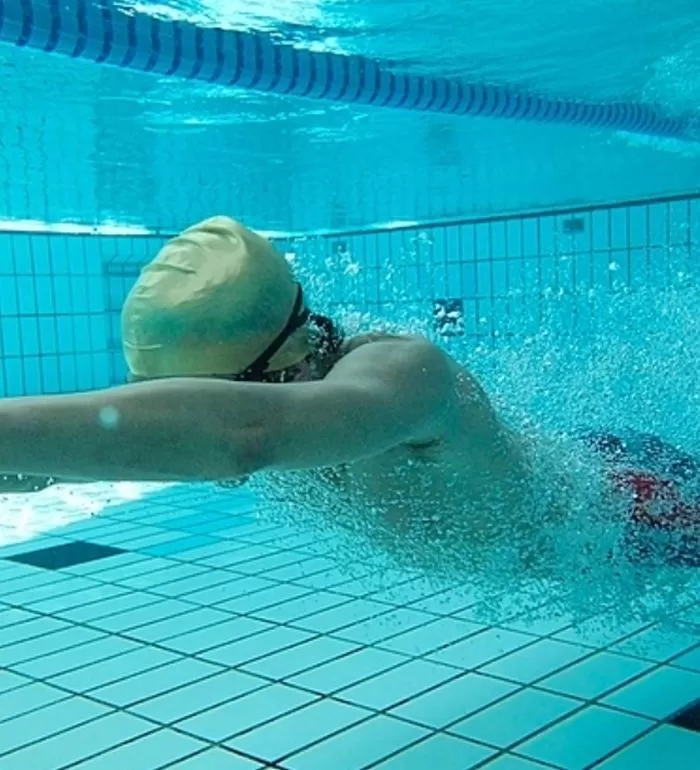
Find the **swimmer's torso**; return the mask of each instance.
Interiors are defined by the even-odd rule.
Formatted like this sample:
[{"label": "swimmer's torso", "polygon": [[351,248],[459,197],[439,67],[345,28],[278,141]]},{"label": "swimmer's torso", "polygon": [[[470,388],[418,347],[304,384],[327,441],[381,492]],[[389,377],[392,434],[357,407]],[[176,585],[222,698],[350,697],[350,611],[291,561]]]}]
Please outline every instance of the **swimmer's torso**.
[{"label": "swimmer's torso", "polygon": [[[455,405],[432,440],[398,446],[383,454],[338,467],[269,476],[279,498],[305,506],[312,505],[325,517],[336,517],[341,525],[356,524],[359,515],[365,532],[380,545],[390,547],[405,538],[436,541],[458,536],[464,545],[471,543],[484,545],[514,526],[527,485],[529,466],[524,445],[520,438],[499,421],[484,391],[462,367],[451,360],[450,367],[456,393]],[[387,338],[382,335],[368,335],[349,341],[345,355],[360,346]]]}]

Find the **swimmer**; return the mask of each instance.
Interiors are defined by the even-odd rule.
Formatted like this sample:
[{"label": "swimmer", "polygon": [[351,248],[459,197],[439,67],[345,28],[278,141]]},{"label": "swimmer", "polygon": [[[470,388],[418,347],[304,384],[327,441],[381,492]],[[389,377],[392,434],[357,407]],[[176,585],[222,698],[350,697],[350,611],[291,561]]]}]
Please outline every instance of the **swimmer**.
[{"label": "swimmer", "polygon": [[218,216],[196,224],[168,242],[142,271],[122,309],[122,341],[130,383],[108,389],[65,395],[0,399],[0,491],[32,491],[63,481],[221,482],[233,486],[260,472],[291,477],[295,495],[303,500],[307,486],[377,514],[378,524],[395,532],[414,531],[416,518],[424,523],[426,536],[438,538],[459,521],[463,537],[482,544],[515,528],[532,471],[527,441],[501,421],[484,390],[467,370],[425,338],[376,332],[347,338],[333,320],[312,312],[287,260],[265,239],[228,217]]}]

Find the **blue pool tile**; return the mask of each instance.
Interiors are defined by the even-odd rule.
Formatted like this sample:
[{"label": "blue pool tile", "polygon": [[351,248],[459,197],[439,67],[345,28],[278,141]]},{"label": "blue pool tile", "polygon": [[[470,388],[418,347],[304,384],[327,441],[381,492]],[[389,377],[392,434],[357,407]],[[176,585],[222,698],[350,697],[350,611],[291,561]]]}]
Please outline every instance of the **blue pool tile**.
[{"label": "blue pool tile", "polygon": [[297,582],[307,577],[315,575],[333,566],[334,562],[333,560],[322,556],[306,558],[302,561],[276,568],[266,573],[267,577],[278,581],[287,582]]},{"label": "blue pool tile", "polygon": [[217,609],[229,610],[224,606],[226,602],[238,597],[243,596],[277,586],[273,581],[255,576],[245,576],[228,573],[232,579],[224,583],[211,585],[188,593],[184,596],[188,602],[209,606],[217,604]]},{"label": "blue pool tile", "polygon": [[205,712],[176,723],[178,729],[204,739],[215,742],[222,742],[244,731],[275,719],[287,713],[295,711],[316,700],[314,696],[283,684],[274,684],[213,708]]},{"label": "blue pool tile", "polygon": [[298,752],[309,745],[360,722],[372,716],[372,712],[328,699],[325,699],[299,709],[229,741],[226,745],[243,753],[271,762],[291,754]]},{"label": "blue pool tile", "polygon": [[76,626],[67,628],[44,637],[31,639],[0,650],[0,664],[10,668],[19,663],[40,657],[49,650],[57,652],[68,649],[75,649],[97,639],[104,638],[104,634],[90,629]]},{"label": "blue pool tile", "polygon": [[141,647],[133,651],[89,665],[84,666],[71,672],[62,673],[52,678],[51,683],[75,692],[84,692],[90,689],[96,688],[121,679],[134,677],[142,672],[155,668],[180,659],[178,655],[152,647]]},{"label": "blue pool tile", "polygon": [[[42,740],[72,727],[78,726],[109,713],[110,709],[106,707],[79,697],[75,697],[64,701],[59,701],[38,710],[32,711],[14,719],[0,723],[0,755]],[[1,764],[4,760],[0,757],[0,766],[5,767]]]},{"label": "blue pool tile", "polygon": [[178,769],[182,766],[178,761],[200,753],[208,745],[191,737],[166,729],[156,732],[125,744],[76,766],[75,770],[114,770],[118,768],[134,768],[134,770],[159,770],[176,762]]},{"label": "blue pool tile", "polygon": [[14,670],[32,677],[43,679],[55,676],[105,660],[114,658],[124,653],[139,649],[139,643],[115,636],[105,636],[92,641],[52,653],[48,647],[49,653],[40,657],[21,663],[15,664]]},{"label": "blue pool tile", "polygon": [[351,600],[347,596],[323,591],[311,592],[304,588],[298,588],[305,593],[297,597],[254,612],[255,617],[278,623],[285,623],[298,620],[312,614],[344,604]]},{"label": "blue pool tile", "polygon": [[642,673],[654,665],[648,661],[612,653],[602,652],[596,654],[546,678],[538,683],[538,687],[588,700],[594,699]]},{"label": "blue pool tile", "polygon": [[104,601],[100,601],[77,607],[61,612],[62,616],[75,622],[86,623],[115,615],[144,606],[155,605],[161,600],[157,595],[133,592],[128,592],[123,595]]},{"label": "blue pool tile", "polygon": [[138,590],[145,589],[163,596],[163,590],[166,586],[198,577],[211,575],[211,571],[207,568],[198,567],[191,564],[174,564],[173,566],[162,568],[149,572],[140,573],[131,577],[124,577],[120,579],[119,585]]},{"label": "blue pool tile", "polygon": [[207,608],[197,608],[176,616],[138,627],[129,631],[129,636],[139,640],[154,643],[158,643],[169,638],[188,632],[211,626],[230,619],[230,614]]},{"label": "blue pool tile", "polygon": [[279,567],[297,563],[308,557],[298,552],[281,552],[274,548],[268,555],[250,560],[241,560],[236,566],[236,570],[244,574],[268,574],[270,571]]},{"label": "blue pool tile", "polygon": [[337,607],[323,611],[294,622],[294,625],[306,630],[322,633],[331,633],[340,629],[366,620],[388,612],[390,608],[385,604],[359,599]]},{"label": "blue pool tile", "polygon": [[571,770],[582,770],[629,741],[653,725],[650,721],[597,706],[590,706],[583,711],[568,718],[544,732],[517,747],[517,753],[538,760]]},{"label": "blue pool tile", "polygon": [[296,754],[285,760],[284,766],[290,770],[326,770],[331,767],[335,770],[357,770],[379,761],[403,749],[428,734],[424,729],[387,716],[380,715],[361,723]]},{"label": "blue pool tile", "polygon": [[448,617],[435,619],[429,623],[380,641],[376,645],[382,648],[410,655],[420,656],[428,654],[441,647],[447,646],[476,633],[483,630],[483,626],[470,622]]},{"label": "blue pool tile", "polygon": [[[39,619],[39,616],[33,612],[30,612],[24,609],[16,608],[13,607],[0,611],[0,627],[5,632],[10,626],[30,620],[34,620]],[[2,643],[0,639],[0,644]]]},{"label": "blue pool tile", "polygon": [[700,672],[700,647],[696,647],[696,648],[672,660],[672,665]]},{"label": "blue pool tile", "polygon": [[[300,585],[317,590],[333,590],[340,593],[345,593],[352,596],[361,595],[367,592],[361,589],[348,591],[347,586],[356,585],[355,580],[342,565],[338,565],[304,577],[298,577],[294,582]],[[364,567],[364,571],[359,574],[364,574],[369,571],[369,567]]]},{"label": "blue pool tile", "polygon": [[177,770],[264,770],[263,766],[259,763],[236,755],[231,752],[221,748],[213,748],[177,764]]},{"label": "blue pool tile", "polygon": [[591,654],[590,648],[547,639],[543,639],[534,644],[519,650],[489,664],[480,670],[484,673],[523,683],[530,683],[585,657]]},{"label": "blue pool tile", "polygon": [[160,583],[151,590],[161,595],[180,598],[201,590],[218,586],[222,587],[233,584],[241,578],[228,572],[207,568],[197,569],[196,574],[190,576],[174,577],[166,582]]},{"label": "blue pool tile", "polygon": [[336,695],[338,699],[376,710],[384,710],[437,686],[459,675],[453,668],[420,660],[414,660],[376,676],[364,682],[342,690]]},{"label": "blue pool tile", "polygon": [[29,683],[31,680],[16,673],[4,670],[0,670],[0,694],[10,691]]},{"label": "blue pool tile", "polygon": [[3,695],[0,699],[0,722],[11,719],[50,704],[70,697],[69,693],[39,682],[33,682]]},{"label": "blue pool tile", "polygon": [[665,661],[697,645],[698,641],[697,635],[673,628],[667,628],[660,624],[650,627],[613,646],[610,650],[659,662]]},{"label": "blue pool tile", "polygon": [[204,535],[195,535],[187,537],[181,538],[157,545],[149,546],[139,550],[141,552],[153,556],[171,556],[181,554],[199,547],[212,544],[216,542],[216,538]]},{"label": "blue pool tile", "polygon": [[479,746],[463,739],[447,735],[434,735],[404,750],[375,766],[376,770],[424,770],[429,767],[436,766],[441,770],[468,770],[494,754],[493,750],[483,746]]},{"label": "blue pool tile", "polygon": [[29,768],[36,770],[53,770],[58,764],[62,767],[104,752],[115,746],[155,730],[156,726],[151,723],[128,714],[112,713],[22,749],[5,757],[0,761],[4,770],[25,770]]},{"label": "blue pool tile", "polygon": [[192,606],[184,602],[171,599],[161,600],[156,603],[139,607],[116,614],[88,621],[90,625],[102,630],[112,632],[126,632],[132,629],[161,620],[181,616],[185,619],[187,613],[192,610]]},{"label": "blue pool tile", "polygon": [[399,717],[436,729],[441,729],[501,699],[515,690],[516,685],[474,673],[469,673],[449,682],[434,690],[414,698],[409,702],[392,709],[392,713]]},{"label": "blue pool tile", "polygon": [[91,588],[84,589],[75,593],[69,593],[43,600],[32,604],[32,609],[38,612],[51,615],[62,615],[66,610],[97,602],[103,602],[116,597],[124,596],[127,589],[119,586],[103,585],[97,585]]},{"label": "blue pool tile", "polygon": [[351,653],[341,658],[334,660],[292,677],[288,681],[293,684],[323,694],[328,694],[357,683],[363,680],[376,675],[405,662],[405,658],[397,654],[371,648],[364,648]]},{"label": "blue pool tile", "polygon": [[470,637],[431,654],[429,658],[434,661],[465,669],[477,668],[497,658],[534,642],[536,638],[521,633],[504,630],[497,628],[493,628]]},{"label": "blue pool tile", "polygon": [[262,631],[270,625],[244,617],[231,618],[227,615],[229,619],[224,622],[203,627],[159,641],[159,646],[189,655],[198,654],[223,645],[237,639]]},{"label": "blue pool tile", "polygon": [[565,614],[561,614],[553,613],[549,607],[542,607],[518,616],[511,620],[505,621],[502,625],[509,629],[542,636],[548,636],[561,631],[571,625],[573,617]]},{"label": "blue pool tile", "polygon": [[41,637],[46,637],[56,632],[70,628],[71,624],[59,619],[44,617],[36,617],[33,619],[29,620],[4,627],[0,636],[0,665],[2,665],[3,655],[3,648],[10,645],[15,645],[34,638]]},{"label": "blue pool tile", "polygon": [[546,766],[540,763],[518,757],[508,755],[504,755],[488,763],[484,768],[490,770],[551,770],[551,766]]},{"label": "blue pool tile", "polygon": [[599,765],[599,770],[635,770],[663,768],[700,768],[700,734],[666,725],[655,730],[613,756]]},{"label": "blue pool tile", "polygon": [[477,603],[482,598],[477,590],[470,586],[458,586],[440,592],[411,603],[412,608],[440,615],[450,615],[456,612],[463,611]]},{"label": "blue pool tile", "polygon": [[667,667],[662,667],[629,684],[605,698],[602,702],[626,711],[662,720],[700,697],[700,674]]},{"label": "blue pool tile", "polygon": [[260,611],[273,606],[289,602],[296,598],[310,594],[309,589],[289,584],[278,584],[247,595],[241,595],[220,603],[218,607],[223,610],[243,614],[255,615],[261,617]]},{"label": "blue pool tile", "polygon": [[174,518],[168,519],[166,526],[171,529],[181,530],[187,532],[194,532],[193,527],[198,527],[204,524],[213,524],[221,522],[220,528],[224,528],[230,524],[230,518],[223,514],[210,514],[200,511],[180,516]]},{"label": "blue pool tile", "polygon": [[584,705],[579,701],[527,688],[513,694],[503,700],[452,726],[449,731],[465,738],[469,738],[503,748],[517,742]]},{"label": "blue pool tile", "polygon": [[211,664],[193,659],[182,659],[99,688],[90,690],[90,696],[96,699],[118,707],[124,707],[146,699],[160,693],[169,691],[200,680],[219,672],[220,668]]},{"label": "blue pool tile", "polygon": [[133,713],[166,724],[183,720],[197,713],[202,712],[260,688],[268,686],[268,681],[238,671],[227,671],[184,686],[166,693],[156,694],[151,698],[129,708]]},{"label": "blue pool tile", "polygon": [[364,644],[375,644],[387,638],[395,636],[405,631],[424,626],[432,621],[434,617],[427,613],[411,609],[399,608],[383,614],[370,618],[337,631],[336,635],[340,638]]},{"label": "blue pool tile", "polygon": [[295,629],[284,627],[271,627],[261,621],[243,618],[248,624],[260,623],[265,629],[261,632],[215,648],[202,653],[201,657],[207,660],[227,666],[239,666],[267,655],[295,645],[310,639],[312,635]]},{"label": "blue pool tile", "polygon": [[359,646],[329,637],[322,636],[314,638],[288,649],[277,652],[240,667],[245,671],[272,679],[282,679],[289,678],[303,671],[316,668],[330,661],[357,650]]},{"label": "blue pool tile", "polygon": [[641,621],[633,620],[620,623],[614,615],[603,615],[594,617],[555,634],[554,638],[596,648],[606,647],[622,640],[642,629],[650,624]]}]

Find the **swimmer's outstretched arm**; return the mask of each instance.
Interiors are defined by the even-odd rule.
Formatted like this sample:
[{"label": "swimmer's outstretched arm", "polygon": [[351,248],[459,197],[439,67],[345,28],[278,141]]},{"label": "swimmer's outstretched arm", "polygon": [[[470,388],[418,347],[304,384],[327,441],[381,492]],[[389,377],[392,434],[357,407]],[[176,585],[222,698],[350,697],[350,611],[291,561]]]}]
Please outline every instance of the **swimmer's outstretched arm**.
[{"label": "swimmer's outstretched arm", "polygon": [[78,394],[0,399],[0,475],[16,473],[89,481],[129,480],[142,481],[197,481],[233,479],[270,469],[299,469],[339,464],[374,455],[407,441],[435,438],[443,425],[453,390],[446,357],[436,348],[421,340],[377,342],[357,349],[340,361],[324,381],[278,385],[230,382],[195,378],[174,378]]}]

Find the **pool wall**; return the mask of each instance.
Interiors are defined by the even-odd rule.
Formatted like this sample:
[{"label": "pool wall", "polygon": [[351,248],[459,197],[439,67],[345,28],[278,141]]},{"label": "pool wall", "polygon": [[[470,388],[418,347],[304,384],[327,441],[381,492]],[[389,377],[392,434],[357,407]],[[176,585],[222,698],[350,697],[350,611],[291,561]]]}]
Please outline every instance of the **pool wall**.
[{"label": "pool wall", "polygon": [[[309,290],[327,310],[349,309],[381,318],[410,320],[447,339],[462,337],[494,343],[537,332],[544,302],[550,310],[556,298],[556,325],[562,334],[585,335],[592,325],[590,292],[606,295],[648,287],[690,286],[700,274],[695,252],[700,244],[700,195],[543,211],[536,213],[414,225],[401,228],[348,231],[314,237],[279,239],[279,248],[293,255],[302,270],[324,278]],[[119,309],[140,268],[157,250],[169,234],[121,236],[4,231],[0,230],[0,394],[6,396],[83,390],[123,382],[125,371],[119,350]]]}]

